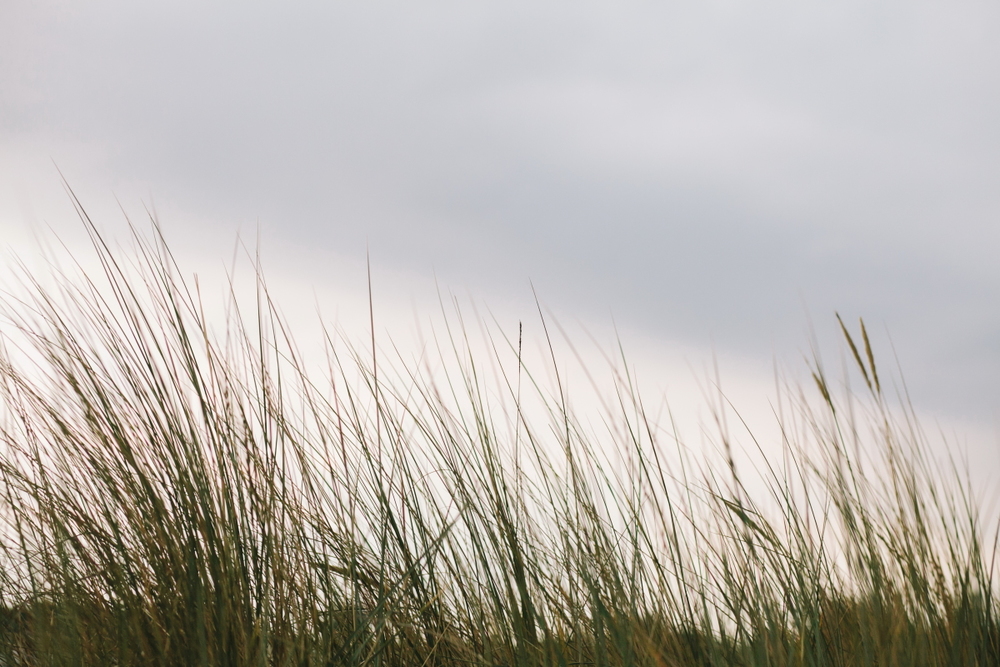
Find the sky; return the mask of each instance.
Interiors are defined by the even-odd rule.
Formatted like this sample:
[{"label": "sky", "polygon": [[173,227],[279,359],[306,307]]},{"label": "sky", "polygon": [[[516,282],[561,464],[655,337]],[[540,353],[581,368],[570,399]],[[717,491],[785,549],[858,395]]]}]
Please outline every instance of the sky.
[{"label": "sky", "polygon": [[154,207],[174,248],[196,265],[227,260],[237,233],[261,240],[270,275],[311,307],[317,298],[358,302],[368,255],[384,320],[400,321],[438,289],[464,295],[516,317],[529,317],[538,301],[584,329],[629,331],[640,361],[682,358],[696,367],[714,355],[749,395],[767,383],[773,360],[799,365],[814,330],[822,348],[835,349],[837,311],[850,323],[864,317],[888,366],[898,358],[912,398],[931,417],[997,434],[1000,396],[1000,4],[977,0],[554,2],[188,2],[5,0],[0,5],[0,228],[6,248],[25,253],[36,230],[49,227],[73,239],[75,219],[60,180],[60,171],[101,227],[120,230],[123,218]]}]

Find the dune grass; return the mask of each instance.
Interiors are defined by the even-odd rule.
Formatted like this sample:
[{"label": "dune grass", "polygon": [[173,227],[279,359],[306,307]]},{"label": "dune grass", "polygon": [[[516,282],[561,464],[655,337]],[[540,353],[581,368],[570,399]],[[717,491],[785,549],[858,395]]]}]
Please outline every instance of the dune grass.
[{"label": "dune grass", "polygon": [[[666,425],[650,419],[627,373],[612,377],[607,392],[616,399],[600,436],[571,408],[566,386],[541,382],[542,371],[521,363],[520,340],[497,338],[490,359],[472,354],[459,319],[437,338],[446,373],[385,361],[329,335],[326,367],[304,361],[261,280],[251,307],[233,295],[225,322],[210,325],[193,282],[184,278],[159,235],[127,254],[110,248],[85,218],[103,274],[25,275],[26,297],[5,300],[7,327],[0,367],[3,414],[0,462],[0,665],[490,665],[747,665],[1000,665],[994,535],[962,477],[937,464],[908,404],[888,399],[881,385],[866,331],[842,334],[863,391],[845,394],[814,364],[814,387],[786,388],[782,443],[761,443],[782,454],[763,469],[763,485],[746,483],[735,462],[693,452]],[[719,451],[733,447],[721,430]]]}]

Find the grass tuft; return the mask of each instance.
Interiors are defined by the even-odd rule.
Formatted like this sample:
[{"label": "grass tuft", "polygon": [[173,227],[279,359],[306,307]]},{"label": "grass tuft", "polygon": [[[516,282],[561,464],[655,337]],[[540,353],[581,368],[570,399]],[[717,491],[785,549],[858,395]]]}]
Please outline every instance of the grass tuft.
[{"label": "grass tuft", "polygon": [[0,665],[310,666],[314,665],[653,666],[959,666],[1000,664],[995,526],[985,525],[965,480],[935,462],[910,406],[885,396],[863,322],[857,335],[836,318],[867,394],[856,396],[832,386],[818,363],[810,369],[819,395],[786,389],[778,459],[766,459],[762,485],[751,488],[737,472],[724,427],[719,431],[727,460],[700,459],[647,414],[630,376],[615,376],[602,436],[573,411],[562,379],[552,393],[522,358],[520,340],[493,339],[490,354],[473,353],[460,316],[435,338],[441,363],[433,374],[417,364],[390,364],[327,334],[328,368],[306,364],[259,275],[251,309],[232,291],[223,327],[211,327],[194,284],[184,279],[159,231],[130,254],[112,250],[81,211],[101,267],[100,274],[25,276],[25,298],[7,297],[0,374],[3,413],[0,428]]}]

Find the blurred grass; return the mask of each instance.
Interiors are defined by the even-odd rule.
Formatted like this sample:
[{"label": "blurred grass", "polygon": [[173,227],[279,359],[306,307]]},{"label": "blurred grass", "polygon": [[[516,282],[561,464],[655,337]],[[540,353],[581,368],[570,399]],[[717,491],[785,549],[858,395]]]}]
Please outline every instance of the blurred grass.
[{"label": "blurred grass", "polygon": [[550,392],[521,357],[521,341],[497,338],[487,359],[471,350],[460,315],[435,340],[447,374],[429,373],[416,364],[388,364],[329,335],[327,368],[305,363],[259,276],[252,309],[233,294],[223,327],[211,328],[195,285],[183,278],[159,232],[129,254],[111,249],[82,212],[103,272],[24,276],[26,297],[3,302],[8,326],[0,359],[3,412],[0,464],[0,665],[482,665],[819,666],[1000,665],[995,526],[985,525],[965,479],[935,461],[910,407],[884,395],[867,334],[839,326],[863,387],[859,395],[836,391],[818,362],[811,367],[815,388],[785,388],[780,416],[783,437],[764,471],[763,485],[744,484],[724,428],[718,434],[724,465],[700,459],[647,414],[628,374],[617,374],[608,390],[618,403],[607,411],[608,438],[595,438],[573,411],[563,383]]}]

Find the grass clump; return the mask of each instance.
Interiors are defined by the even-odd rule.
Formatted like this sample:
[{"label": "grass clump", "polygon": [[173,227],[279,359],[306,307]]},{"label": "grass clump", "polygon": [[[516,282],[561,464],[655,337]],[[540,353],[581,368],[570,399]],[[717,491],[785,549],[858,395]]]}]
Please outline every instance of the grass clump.
[{"label": "grass clump", "polygon": [[86,219],[103,273],[72,278],[56,271],[49,284],[26,275],[27,297],[5,301],[8,324],[0,365],[3,412],[0,459],[0,665],[413,665],[887,666],[1000,665],[1000,630],[993,573],[995,536],[959,477],[939,472],[911,410],[891,403],[883,392],[866,332],[843,332],[865,393],[840,397],[817,364],[812,370],[819,399],[787,389],[782,414],[782,464],[768,463],[762,485],[743,482],[735,466],[698,459],[647,413],[627,374],[616,375],[609,387],[617,405],[602,416],[608,428],[599,434],[570,409],[564,385],[549,393],[523,361],[519,341],[496,339],[487,359],[472,353],[459,318],[436,340],[441,364],[433,374],[416,364],[389,365],[330,336],[325,369],[305,363],[261,281],[251,309],[233,295],[223,327],[211,327],[194,284],[183,279],[160,236],[128,256],[110,249]]}]

